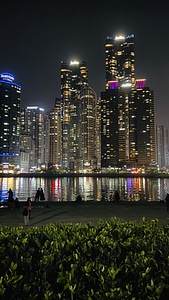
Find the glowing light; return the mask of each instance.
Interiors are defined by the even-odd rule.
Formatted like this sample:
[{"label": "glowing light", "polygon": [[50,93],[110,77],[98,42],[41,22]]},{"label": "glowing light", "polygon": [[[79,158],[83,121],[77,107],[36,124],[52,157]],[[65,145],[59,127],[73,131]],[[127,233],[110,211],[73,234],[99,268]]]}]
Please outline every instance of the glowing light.
[{"label": "glowing light", "polygon": [[137,89],[142,88],[144,88],[145,87],[146,79],[136,79],[136,87]]},{"label": "glowing light", "polygon": [[115,40],[124,40],[125,38],[125,36],[119,35],[120,36],[115,36]]},{"label": "glowing light", "polygon": [[121,86],[122,88],[131,87],[133,85],[130,83],[123,83]]},{"label": "glowing light", "polygon": [[17,155],[13,153],[9,154],[11,153],[2,153],[4,154],[0,154],[0,156],[5,157],[10,157],[15,156]]},{"label": "glowing light", "polygon": [[8,73],[1,73],[0,76],[2,80],[7,81],[13,82],[14,80],[14,76],[12,74]]},{"label": "glowing light", "polygon": [[123,40],[131,38],[134,38],[134,34],[130,34],[132,35],[125,36],[121,35],[117,36],[115,36],[115,40]]},{"label": "glowing light", "polygon": [[109,87],[111,90],[119,88],[118,87],[118,81],[109,81]]},{"label": "glowing light", "polygon": [[73,61],[72,62],[71,60],[70,65],[79,65],[79,62],[75,60]]},{"label": "glowing light", "polygon": [[42,108],[37,107],[39,106],[28,106],[27,109],[29,110],[31,110],[35,109],[33,110],[39,109],[40,111],[44,111],[44,109]]}]

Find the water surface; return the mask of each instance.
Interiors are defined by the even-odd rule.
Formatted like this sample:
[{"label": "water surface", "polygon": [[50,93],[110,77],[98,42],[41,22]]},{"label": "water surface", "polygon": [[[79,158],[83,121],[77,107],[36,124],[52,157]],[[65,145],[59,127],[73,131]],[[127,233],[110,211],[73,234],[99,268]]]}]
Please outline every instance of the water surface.
[{"label": "water surface", "polygon": [[19,177],[0,178],[0,200],[7,200],[7,192],[10,187],[14,193],[14,198],[18,197],[20,201],[24,201],[29,196],[34,199],[37,189],[42,187],[43,188],[46,200],[55,201],[75,201],[77,196],[81,194],[83,201],[88,201],[92,200],[97,201],[109,201],[113,200],[115,191],[118,190],[120,195],[120,200],[135,201],[143,200],[148,201],[157,201],[164,200],[166,195],[169,191],[169,178],[149,178],[141,177],[133,178],[127,177],[129,178],[91,177],[80,177],[72,177],[50,178],[35,177],[31,178]]}]

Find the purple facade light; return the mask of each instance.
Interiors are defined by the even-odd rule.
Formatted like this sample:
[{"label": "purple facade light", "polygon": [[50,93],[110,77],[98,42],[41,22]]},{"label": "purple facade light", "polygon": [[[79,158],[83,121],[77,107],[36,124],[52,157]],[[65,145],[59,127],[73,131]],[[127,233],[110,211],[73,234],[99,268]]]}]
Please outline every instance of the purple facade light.
[{"label": "purple facade light", "polygon": [[117,89],[118,87],[118,81],[109,81],[109,87],[112,91],[112,89]]},{"label": "purple facade light", "polygon": [[141,89],[145,87],[146,79],[136,79],[136,87],[137,89]]}]

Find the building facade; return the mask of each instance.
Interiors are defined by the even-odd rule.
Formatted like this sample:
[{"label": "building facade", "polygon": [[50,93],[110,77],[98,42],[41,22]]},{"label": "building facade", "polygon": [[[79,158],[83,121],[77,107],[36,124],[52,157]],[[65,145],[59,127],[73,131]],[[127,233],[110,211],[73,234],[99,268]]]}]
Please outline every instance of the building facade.
[{"label": "building facade", "polygon": [[97,106],[96,92],[90,87],[88,86],[84,86],[81,90],[80,94],[79,121],[79,133],[80,131],[79,138],[79,151],[78,166],[78,170],[80,170],[83,172],[91,172],[92,170],[97,168],[97,159],[98,161],[97,152],[96,142],[97,132],[97,110],[96,112]]},{"label": "building facade", "polygon": [[162,126],[156,126],[156,153],[157,157],[156,159],[160,169],[164,169],[169,167],[169,146],[168,133],[168,129],[165,127],[161,125]]},{"label": "building facade", "polygon": [[156,163],[155,144],[154,104],[154,93],[149,87],[145,87],[146,79],[135,79],[135,63],[134,40],[134,34],[127,36],[116,36],[114,39],[109,37],[106,38],[105,49],[105,58],[106,80],[105,92],[101,92],[101,167],[104,168],[125,168],[123,167],[137,168],[141,166],[147,166]]},{"label": "building facade", "polygon": [[110,37],[106,37],[105,46],[105,59],[106,81],[106,90],[112,89],[112,85],[116,85],[120,86],[124,84],[126,85],[130,85],[134,86],[135,84],[135,63],[134,40],[134,35],[132,34],[127,36],[120,35],[116,35],[114,38]]},{"label": "building facade", "polygon": [[62,118],[62,166],[66,169],[74,172],[78,171],[79,165],[77,165],[80,153],[79,144],[80,133],[79,129],[80,109],[80,92],[83,87],[88,84],[88,71],[85,62],[71,61],[69,64],[61,61],[61,96]]},{"label": "building facade", "polygon": [[48,115],[49,123],[49,160],[48,164],[50,168],[54,168],[55,169],[60,167],[61,165],[62,167],[62,121],[61,106],[61,102],[59,98],[56,98],[55,100],[55,104],[54,108],[50,111]]},{"label": "building facade", "polygon": [[[44,109],[37,106],[29,106],[25,108],[27,109],[23,109],[21,115],[21,142],[20,146],[21,150],[21,156],[22,160],[21,169],[27,168],[29,172],[39,169],[39,170],[47,168],[48,160],[48,131],[47,133],[48,127],[48,120],[44,112]],[[27,167],[25,164],[25,158],[27,158]]]},{"label": "building facade", "polygon": [[20,163],[20,113],[21,91],[21,86],[15,83],[15,79],[13,75],[9,73],[2,73],[0,76],[0,104],[1,102],[0,111],[0,166],[1,170],[8,172],[8,170],[13,171],[14,169],[19,167]]}]

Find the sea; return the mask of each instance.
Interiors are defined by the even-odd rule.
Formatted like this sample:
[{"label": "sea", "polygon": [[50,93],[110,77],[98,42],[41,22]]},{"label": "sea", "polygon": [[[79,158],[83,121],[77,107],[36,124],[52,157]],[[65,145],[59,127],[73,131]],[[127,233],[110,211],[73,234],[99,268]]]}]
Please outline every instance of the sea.
[{"label": "sea", "polygon": [[97,176],[93,177],[87,176],[78,176],[48,177],[49,178],[41,177],[20,177],[0,177],[0,201],[7,201],[9,188],[11,188],[15,198],[17,197],[21,201],[26,201],[27,197],[31,197],[33,201],[38,188],[43,188],[46,201],[75,201],[78,195],[81,195],[83,201],[113,201],[115,192],[118,191],[120,196],[120,201],[164,201],[167,193],[169,193],[169,178],[153,177],[121,177]]}]

